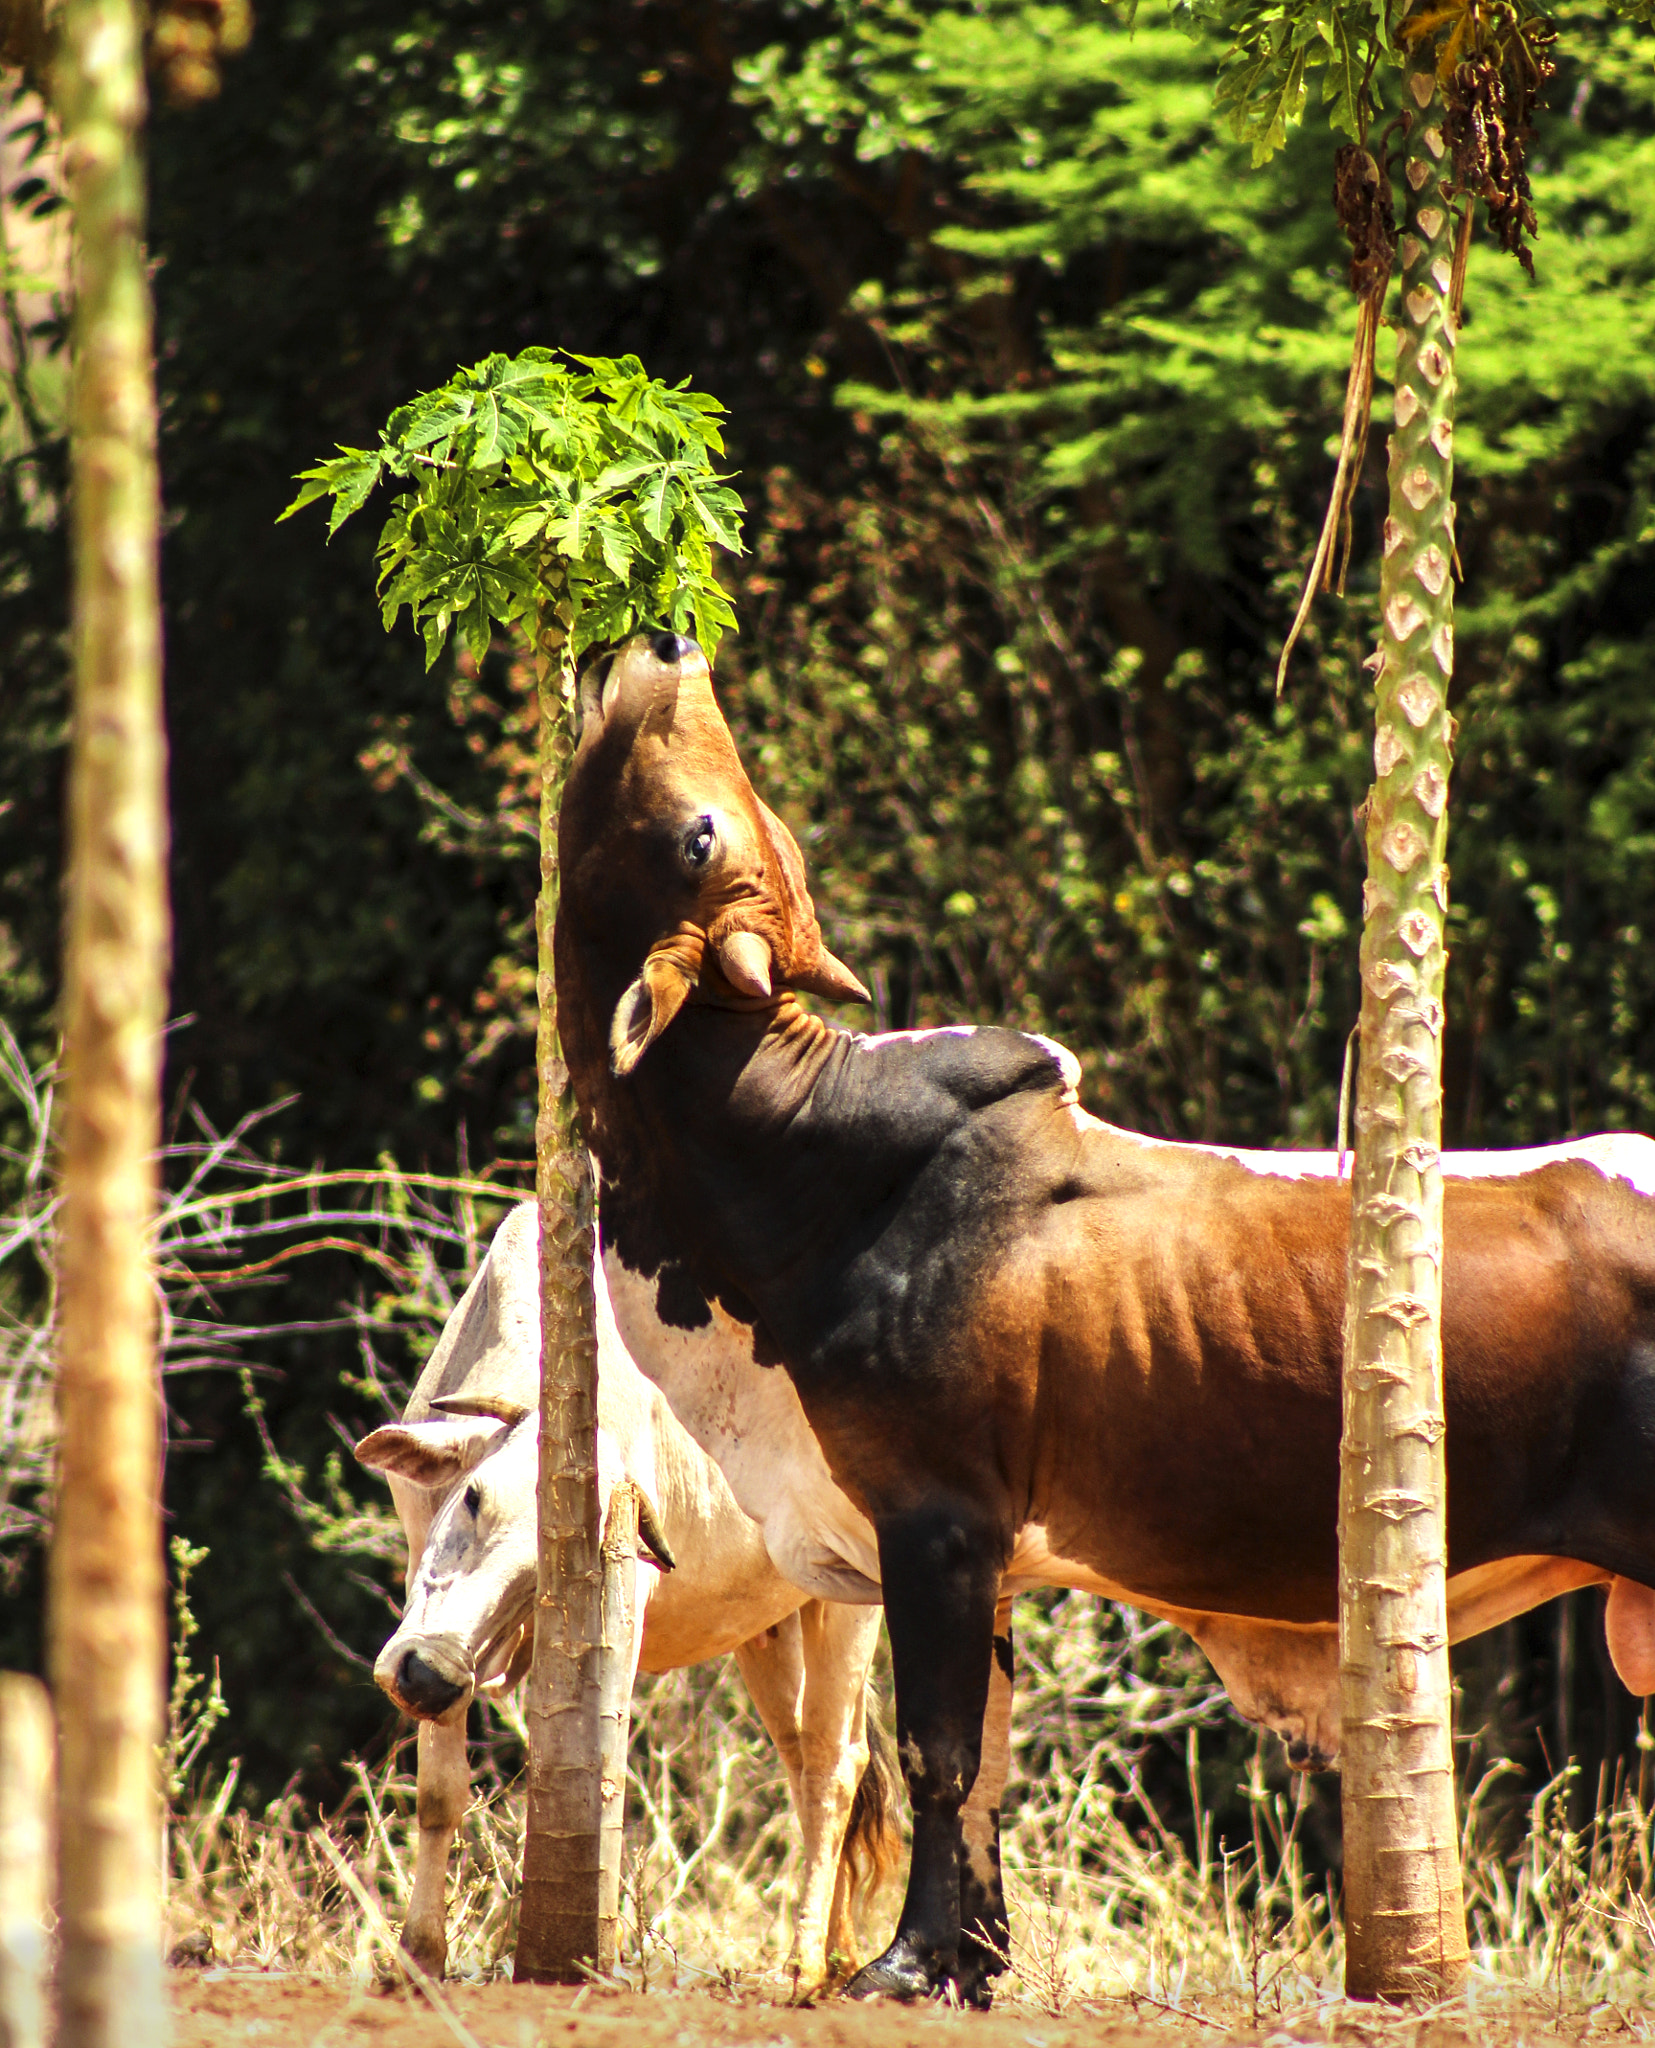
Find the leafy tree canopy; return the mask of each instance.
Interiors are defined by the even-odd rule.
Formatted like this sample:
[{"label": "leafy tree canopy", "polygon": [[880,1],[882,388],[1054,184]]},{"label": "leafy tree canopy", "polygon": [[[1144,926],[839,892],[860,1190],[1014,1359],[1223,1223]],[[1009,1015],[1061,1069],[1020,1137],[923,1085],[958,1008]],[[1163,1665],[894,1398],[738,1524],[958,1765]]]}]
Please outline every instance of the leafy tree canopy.
[{"label": "leafy tree canopy", "polygon": [[[1208,27],[1230,39],[1220,62],[1216,98],[1239,136],[1251,144],[1255,166],[1284,146],[1289,127],[1303,115],[1311,73],[1322,72],[1322,97],[1332,126],[1359,141],[1365,140],[1386,71],[1396,69],[1408,50],[1424,42],[1447,79],[1461,60],[1489,50],[1532,69],[1536,31],[1549,40],[1545,11],[1526,0],[1457,0],[1413,6],[1412,0],[1174,0],[1174,14],[1197,32]],[[1645,27],[1655,26],[1655,0],[1609,0],[1614,14]]]},{"label": "leafy tree canopy", "polygon": [[595,642],[620,639],[641,623],[693,626],[710,660],[735,613],[713,574],[712,546],[739,554],[741,504],[711,460],[724,452],[717,399],[648,377],[637,357],[560,359],[556,351],[532,347],[513,359],[493,355],[393,413],[374,451],[349,449],[302,474],[302,489],[281,517],[331,496],[330,538],[385,476],[410,482],[383,528],[378,547],[383,624],[389,631],[404,605],[423,638],[427,671],[436,663],[453,623],[474,662],[487,655],[495,626],[510,628],[542,607],[561,608],[571,659]]}]

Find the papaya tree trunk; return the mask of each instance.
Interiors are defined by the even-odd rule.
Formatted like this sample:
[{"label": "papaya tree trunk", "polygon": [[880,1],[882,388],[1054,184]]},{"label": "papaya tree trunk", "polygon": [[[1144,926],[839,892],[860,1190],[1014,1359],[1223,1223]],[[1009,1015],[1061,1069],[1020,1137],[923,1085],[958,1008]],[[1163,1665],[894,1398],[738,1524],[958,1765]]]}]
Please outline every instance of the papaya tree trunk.
[{"label": "papaya tree trunk", "polygon": [[1453,236],[1443,186],[1442,106],[1432,69],[1409,68],[1401,309],[1382,572],[1373,786],[1367,806],[1359,1076],[1344,1353],[1340,1507],[1340,1626],[1347,1994],[1353,1997],[1441,1996],[1464,1979],[1467,1954],[1452,1771],[1446,1601],[1445,1462],[1440,1323],[1442,1267],[1441,1089],[1447,800],[1453,728],[1446,701],[1452,666],[1454,328],[1449,311]]},{"label": "papaya tree trunk", "polygon": [[148,2048],[162,2038],[158,1748],[164,1729],[164,1582],[158,1501],[160,1428],[149,1236],[155,1208],[159,1078],[167,962],[165,757],[160,688],[154,390],[139,137],[145,102],[139,20],[132,0],[65,0],[56,87],[77,242],[72,381],[74,701],[70,773],[62,1175],[59,1476],[50,1577],[50,1662],[60,1723],[59,1869],[61,2048]]},{"label": "papaya tree trunk", "polygon": [[602,1794],[600,1858],[600,1968],[611,1971],[618,1960],[623,1884],[625,1797],[633,1670],[631,1654],[639,1533],[639,1495],[633,1483],[618,1484],[606,1505],[602,1545],[603,1573],[600,1675],[601,1763]]},{"label": "papaya tree trunk", "polygon": [[594,1193],[591,1165],[577,1126],[575,1101],[557,1032],[553,937],[558,900],[557,823],[562,790],[573,748],[576,684],[563,625],[549,612],[543,614],[537,649],[539,734],[541,886],[536,911],[538,966],[536,1181],[539,1210],[542,1337],[537,1599],[527,1715],[530,1740],[527,1822],[515,1979],[520,1982],[579,1982],[613,1950],[613,1921],[607,1944],[602,1931],[600,1658],[603,1571],[599,1545],[595,1305],[592,1284]]},{"label": "papaya tree trunk", "polygon": [[50,1813],[55,1767],[51,1705],[45,1689],[34,1677],[5,1671],[0,1674],[0,2048],[45,2048],[46,2037],[43,1991],[50,1898]]}]

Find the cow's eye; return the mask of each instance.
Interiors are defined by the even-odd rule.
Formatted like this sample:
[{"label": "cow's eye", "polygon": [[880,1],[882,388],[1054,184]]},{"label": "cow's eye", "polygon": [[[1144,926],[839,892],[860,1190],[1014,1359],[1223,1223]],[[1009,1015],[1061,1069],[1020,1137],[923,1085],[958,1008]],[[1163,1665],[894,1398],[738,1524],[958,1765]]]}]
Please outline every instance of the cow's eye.
[{"label": "cow's eye", "polygon": [[704,816],[691,828],[684,841],[683,850],[686,863],[692,868],[700,868],[708,861],[715,842],[715,834],[711,819]]},{"label": "cow's eye", "polygon": [[466,1487],[463,1497],[463,1503],[467,1512],[474,1517],[478,1514],[481,1502],[480,1487],[473,1482]]}]

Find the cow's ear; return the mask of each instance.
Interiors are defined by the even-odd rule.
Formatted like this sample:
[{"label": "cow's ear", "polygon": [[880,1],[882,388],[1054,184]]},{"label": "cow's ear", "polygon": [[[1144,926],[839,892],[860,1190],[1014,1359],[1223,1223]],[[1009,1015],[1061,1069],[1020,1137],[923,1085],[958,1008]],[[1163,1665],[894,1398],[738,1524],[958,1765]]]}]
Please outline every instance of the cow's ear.
[{"label": "cow's ear", "polygon": [[871,996],[858,977],[825,948],[809,891],[802,854],[786,824],[758,799],[760,817],[780,870],[792,938],[791,957],[783,969],[783,978],[792,988],[835,1001],[872,1001]]},{"label": "cow's ear", "polygon": [[647,956],[641,974],[621,996],[612,1019],[610,1038],[612,1072],[622,1077],[631,1073],[647,1050],[673,1020],[695,986],[699,976],[703,946],[701,935],[679,932],[657,943]]},{"label": "cow's ear", "polygon": [[376,1429],[354,1447],[354,1455],[362,1466],[392,1474],[432,1490],[444,1488],[475,1467],[506,1432],[507,1425],[491,1418],[444,1418],[390,1425]]}]

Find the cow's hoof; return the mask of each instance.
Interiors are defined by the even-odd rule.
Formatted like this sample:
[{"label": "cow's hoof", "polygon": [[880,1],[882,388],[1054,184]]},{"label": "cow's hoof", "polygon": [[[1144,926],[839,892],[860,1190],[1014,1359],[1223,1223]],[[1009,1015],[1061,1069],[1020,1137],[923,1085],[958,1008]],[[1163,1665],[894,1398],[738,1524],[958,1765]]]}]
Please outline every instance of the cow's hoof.
[{"label": "cow's hoof", "polygon": [[856,1999],[882,1997],[913,2001],[930,1998],[939,1991],[941,1975],[909,1938],[900,1936],[882,1955],[860,1969],[845,1988],[844,1997]]},{"label": "cow's hoof", "polygon": [[[411,1963],[416,1977],[430,1979],[440,1984],[445,1978],[447,1954],[445,1937],[434,1941],[417,1937],[410,1939],[405,1933],[399,1944],[401,1956]],[[407,1972],[392,1972],[399,1980]]]},{"label": "cow's hoof", "polygon": [[1001,1968],[997,1961],[979,1957],[974,1959],[963,1959],[950,1981],[950,1986],[961,2007],[977,2011],[989,2011],[993,2003],[994,1978],[1000,1974]]}]

